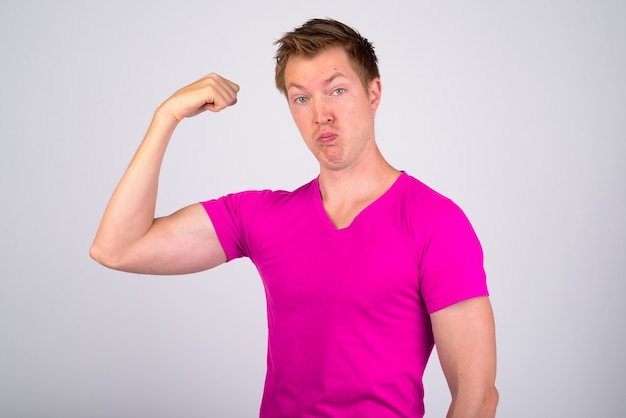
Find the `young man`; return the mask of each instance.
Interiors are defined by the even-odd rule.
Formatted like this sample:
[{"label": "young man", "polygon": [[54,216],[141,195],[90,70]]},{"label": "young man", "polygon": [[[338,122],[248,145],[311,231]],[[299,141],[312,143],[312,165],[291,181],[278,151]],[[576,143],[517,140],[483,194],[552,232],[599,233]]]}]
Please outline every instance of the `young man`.
[{"label": "young man", "polygon": [[255,263],[264,282],[268,303],[268,368],[260,415],[264,417],[422,417],[424,413],[422,376],[434,342],[453,397],[448,417],[494,417],[498,396],[495,386],[496,358],[494,324],[482,262],[482,249],[468,220],[454,203],[387,163],[377,147],[374,135],[374,117],[381,98],[381,82],[372,45],[355,31],[337,21],[315,19],[277,40],[276,85],[285,95],[294,120],[307,146],[320,164],[319,176],[293,192],[248,191],[185,207],[172,215],[154,219],[160,166],[169,141],[179,121],[206,111],[218,112],[237,102],[238,85],[213,73],[176,92],[157,109],[146,136],[109,202],[91,250],[92,257],[106,266],[131,272],[158,274],[177,274],[201,271],[245,255]]}]

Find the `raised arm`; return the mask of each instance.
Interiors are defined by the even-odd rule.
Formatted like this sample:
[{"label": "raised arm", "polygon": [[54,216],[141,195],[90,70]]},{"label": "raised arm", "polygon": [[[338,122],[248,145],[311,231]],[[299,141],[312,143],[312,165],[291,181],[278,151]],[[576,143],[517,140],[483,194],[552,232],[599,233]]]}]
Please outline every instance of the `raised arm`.
[{"label": "raised arm", "polygon": [[224,262],[226,257],[216,235],[212,224],[200,204],[191,205],[169,216],[155,219],[155,212],[159,175],[163,159],[172,134],[180,121],[206,111],[218,112],[236,103],[239,86],[217,74],[210,74],[179,90],[158,107],[144,139],[109,201],[90,251],[91,257],[105,266],[124,271],[153,274],[182,274],[208,269]]},{"label": "raised arm", "polygon": [[432,314],[431,318],[438,355],[452,395],[452,401],[447,418],[494,418],[499,396],[495,387],[496,363],[495,325],[491,305],[487,296],[467,300],[450,306]]}]

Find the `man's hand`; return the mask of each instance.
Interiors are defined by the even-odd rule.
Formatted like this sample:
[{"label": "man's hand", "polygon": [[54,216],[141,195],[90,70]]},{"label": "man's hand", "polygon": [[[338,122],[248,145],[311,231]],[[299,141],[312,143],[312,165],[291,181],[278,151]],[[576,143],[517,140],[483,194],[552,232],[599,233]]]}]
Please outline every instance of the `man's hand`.
[{"label": "man's hand", "polygon": [[171,115],[178,121],[187,118],[195,116],[207,110],[214,112],[218,112],[229,106],[236,104],[237,100],[237,94],[241,88],[238,85],[215,73],[211,73],[191,84],[178,90],[160,106],[159,110]]}]

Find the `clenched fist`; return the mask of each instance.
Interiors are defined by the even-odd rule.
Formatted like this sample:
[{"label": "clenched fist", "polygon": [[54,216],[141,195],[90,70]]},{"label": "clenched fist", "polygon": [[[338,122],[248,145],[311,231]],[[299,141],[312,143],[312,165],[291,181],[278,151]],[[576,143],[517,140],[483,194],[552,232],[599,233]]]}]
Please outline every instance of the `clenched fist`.
[{"label": "clenched fist", "polygon": [[240,89],[238,85],[215,73],[211,73],[191,84],[178,90],[160,106],[160,110],[170,114],[178,121],[187,118],[192,117],[207,110],[214,112],[218,112],[229,106],[234,105],[237,101],[237,94]]}]

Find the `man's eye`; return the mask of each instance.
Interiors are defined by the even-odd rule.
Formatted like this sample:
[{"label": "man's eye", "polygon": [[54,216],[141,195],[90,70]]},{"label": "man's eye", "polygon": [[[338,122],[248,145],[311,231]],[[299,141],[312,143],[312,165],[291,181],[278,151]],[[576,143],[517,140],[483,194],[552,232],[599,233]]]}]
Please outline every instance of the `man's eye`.
[{"label": "man's eye", "polygon": [[340,95],[344,93],[345,91],[345,89],[343,88],[338,88],[333,91],[334,96],[335,95]]},{"label": "man's eye", "polygon": [[307,97],[297,97],[295,100],[296,103],[305,103],[307,99],[305,98]]}]

